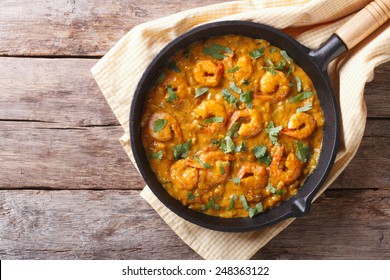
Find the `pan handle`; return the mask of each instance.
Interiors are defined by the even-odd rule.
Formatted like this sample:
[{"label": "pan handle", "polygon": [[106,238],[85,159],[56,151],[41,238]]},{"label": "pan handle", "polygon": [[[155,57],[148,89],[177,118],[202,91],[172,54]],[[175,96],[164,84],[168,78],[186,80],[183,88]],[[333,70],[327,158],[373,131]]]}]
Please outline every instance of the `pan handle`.
[{"label": "pan handle", "polygon": [[383,24],[390,18],[390,0],[375,0],[368,5],[356,14],[335,32],[327,41],[323,43],[319,49],[310,52],[310,54],[323,71],[326,71],[329,62],[355,46]]}]

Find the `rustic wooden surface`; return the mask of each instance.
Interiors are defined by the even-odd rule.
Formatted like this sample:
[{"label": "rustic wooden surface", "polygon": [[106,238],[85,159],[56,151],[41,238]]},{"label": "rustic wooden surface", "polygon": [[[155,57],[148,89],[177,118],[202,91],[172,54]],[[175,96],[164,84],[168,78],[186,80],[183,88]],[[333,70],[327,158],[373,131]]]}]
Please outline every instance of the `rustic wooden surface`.
[{"label": "rustic wooden surface", "polygon": [[[90,74],[90,69],[105,52],[122,36],[135,25],[183,10],[221,1],[145,1],[51,1],[3,0],[0,12],[0,181],[0,259],[196,259],[201,258],[179,239],[138,194],[145,184],[130,162],[118,141],[122,130]],[[390,101],[390,62],[377,68],[373,82],[367,84],[365,94],[369,116],[363,141],[354,159],[332,186],[314,203],[310,215],[297,220],[256,254],[253,259],[390,259]]]}]

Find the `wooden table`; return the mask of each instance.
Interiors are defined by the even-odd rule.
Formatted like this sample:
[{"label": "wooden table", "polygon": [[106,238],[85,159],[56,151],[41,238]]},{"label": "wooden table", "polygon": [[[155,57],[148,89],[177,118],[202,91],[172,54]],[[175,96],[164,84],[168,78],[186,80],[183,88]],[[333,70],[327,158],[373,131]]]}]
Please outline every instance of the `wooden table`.
[{"label": "wooden table", "polygon": [[[175,1],[171,0],[155,1],[140,0],[134,1],[58,1],[2,0],[0,13],[0,259],[9,259],[197,259],[201,258],[173,233],[157,214],[138,194],[145,184],[132,165],[118,141],[123,132],[90,73],[90,68],[125,34],[137,24],[187,9],[221,1]],[[390,62],[375,69],[375,80],[366,86],[366,98],[369,116],[363,141],[354,159],[332,186],[315,202],[309,215],[296,221],[255,255],[256,259],[390,259],[390,192],[389,178],[390,126]]]}]

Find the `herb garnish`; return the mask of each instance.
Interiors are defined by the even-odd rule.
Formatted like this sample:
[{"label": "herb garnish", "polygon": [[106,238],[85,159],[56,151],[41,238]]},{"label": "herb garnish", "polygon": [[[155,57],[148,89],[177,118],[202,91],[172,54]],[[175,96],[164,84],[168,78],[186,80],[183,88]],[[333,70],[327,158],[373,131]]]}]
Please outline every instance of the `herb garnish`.
[{"label": "herb garnish", "polygon": [[199,88],[196,88],[195,93],[195,98],[196,98],[206,93],[209,89],[208,87],[203,87]]},{"label": "herb garnish", "polygon": [[221,162],[219,166],[220,172],[222,175],[225,175],[225,169],[223,164]]},{"label": "herb garnish", "polygon": [[186,142],[187,143],[176,145],[178,146],[174,146],[173,151],[173,155],[176,160],[183,158],[183,159],[188,157],[188,154],[190,150],[192,142],[192,140],[191,139]]},{"label": "herb garnish", "polygon": [[242,92],[241,88],[237,87],[234,82],[231,82],[230,85],[230,89],[235,92],[239,94],[243,93]]},{"label": "herb garnish", "polygon": [[261,48],[260,48],[256,50],[249,52],[249,55],[254,59],[256,59],[264,55],[264,47],[263,47]]},{"label": "herb garnish", "polygon": [[245,141],[242,141],[240,145],[236,146],[234,151],[237,152],[244,152],[248,150],[248,149],[247,145]]},{"label": "herb garnish", "polygon": [[276,50],[276,48],[271,48],[270,51],[271,54],[275,52]]},{"label": "herb garnish", "polygon": [[194,154],[193,159],[197,162],[204,168],[208,169],[213,167],[213,166],[202,161],[197,157],[196,157]]},{"label": "herb garnish", "polygon": [[291,59],[288,55],[286,51],[282,50],[281,49],[280,53],[283,58],[290,64],[291,60]]},{"label": "herb garnish", "polygon": [[278,137],[277,137],[282,128],[282,126],[279,126],[275,127],[273,121],[270,121],[268,126],[266,130],[269,135],[269,138],[272,144],[279,146],[280,144],[278,142]]},{"label": "herb garnish", "polygon": [[241,178],[236,177],[231,180],[237,185],[240,185],[241,180],[239,179]]},{"label": "herb garnish", "polygon": [[173,90],[171,85],[168,85],[167,88],[168,94],[168,98],[165,100],[170,103],[173,102],[173,101],[178,99],[178,97]]},{"label": "herb garnish", "polygon": [[206,124],[213,123],[222,123],[224,121],[224,117],[219,117],[215,116],[213,117],[207,118],[204,123]]},{"label": "herb garnish", "polygon": [[287,72],[286,77],[288,77],[294,70],[295,72],[295,67],[292,65],[291,64]]},{"label": "herb garnish", "polygon": [[309,102],[303,106],[298,108],[296,111],[297,113],[301,112],[305,112],[311,110],[312,108],[312,102]]},{"label": "herb garnish", "polygon": [[221,142],[220,149],[226,154],[231,153],[235,151],[235,145],[233,141],[230,136],[226,136]]},{"label": "herb garnish", "polygon": [[233,73],[239,70],[240,68],[241,67],[237,66],[231,69],[227,70],[227,73]]},{"label": "herb garnish", "polygon": [[312,96],[313,95],[312,91],[304,91],[306,92],[302,92],[296,95],[289,99],[289,103],[296,103],[303,100],[308,98]]},{"label": "herb garnish", "polygon": [[242,92],[240,95],[240,101],[246,103],[246,107],[250,109],[252,108],[252,91],[248,90],[250,91]]},{"label": "herb garnish", "polygon": [[227,132],[226,136],[232,136],[233,138],[237,138],[238,136],[238,131],[240,127],[241,123],[241,121],[237,121],[239,122],[235,122]]},{"label": "herb garnish", "polygon": [[225,89],[221,91],[223,98],[229,103],[233,103],[233,105],[236,109],[237,107],[237,103],[238,101],[234,95],[232,95],[228,89]]},{"label": "herb garnish", "polygon": [[260,146],[255,146],[252,150],[253,153],[256,158],[261,162],[269,166],[271,162],[270,154],[267,154],[266,151],[266,147],[264,144]]},{"label": "herb garnish", "polygon": [[295,153],[299,160],[303,162],[307,162],[311,155],[311,151],[309,146],[304,145],[301,141],[297,141],[296,143],[297,149],[296,153]]},{"label": "herb garnish", "polygon": [[257,204],[256,204],[255,208],[251,208],[246,200],[245,196],[243,195],[241,195],[239,196],[244,209],[247,211],[248,211],[249,217],[251,218],[262,212],[263,212],[263,206],[261,202]]},{"label": "herb garnish", "polygon": [[192,200],[192,202],[195,198],[195,195],[191,192],[187,192],[187,200]]},{"label": "herb garnish", "polygon": [[221,141],[220,139],[212,139],[212,145],[216,145],[216,146],[220,145]]},{"label": "herb garnish", "polygon": [[215,204],[214,198],[211,198],[206,205],[202,205],[202,211],[205,211],[211,208],[215,210],[219,210],[220,208],[221,207],[217,204]]},{"label": "herb garnish", "polygon": [[163,119],[157,119],[153,124],[153,131],[157,133],[161,131],[165,126],[167,124],[167,120]]},{"label": "herb garnish", "polygon": [[269,191],[274,194],[276,194],[282,196],[285,194],[285,191],[277,189],[274,187],[269,183],[268,183],[267,187],[265,188]]},{"label": "herb garnish", "polygon": [[173,70],[178,73],[181,72],[179,68],[177,66],[175,61],[172,61],[168,63],[167,66],[168,68]]},{"label": "herb garnish", "polygon": [[161,160],[163,155],[163,153],[160,149],[160,151],[151,153],[150,156],[150,158],[155,159]]},{"label": "herb garnish", "polygon": [[225,209],[228,210],[228,211],[233,209],[234,207],[234,205],[237,199],[237,196],[235,195],[233,195],[230,200],[229,206]]},{"label": "herb garnish", "polygon": [[271,67],[264,67],[266,70],[266,71],[270,72],[274,77],[276,75],[276,71]]},{"label": "herb garnish", "polygon": [[166,77],[166,73],[164,72],[162,72],[154,81],[152,84],[152,87],[156,86],[160,84],[164,81]]},{"label": "herb garnish", "polygon": [[210,47],[206,47],[203,49],[203,53],[207,55],[211,56],[216,59],[221,60],[224,58],[228,57],[227,56],[221,53],[228,53],[233,54],[233,51],[228,47],[220,45],[213,43]]},{"label": "herb garnish", "polygon": [[298,77],[300,76],[295,76],[297,91],[300,92],[301,92],[302,87],[301,89],[301,87],[302,83],[300,78]]},{"label": "herb garnish", "polygon": [[249,85],[250,81],[249,79],[244,79],[242,83],[242,85]]}]

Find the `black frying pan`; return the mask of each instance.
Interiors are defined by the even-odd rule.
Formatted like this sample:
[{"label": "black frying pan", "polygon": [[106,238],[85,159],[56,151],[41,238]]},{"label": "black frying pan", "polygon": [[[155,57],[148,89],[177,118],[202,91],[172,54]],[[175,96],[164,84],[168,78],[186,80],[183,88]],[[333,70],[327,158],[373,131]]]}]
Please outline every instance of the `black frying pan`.
[{"label": "black frying pan", "polygon": [[[235,232],[256,230],[288,218],[302,216],[309,212],[312,200],[315,195],[325,180],[330,171],[336,156],[340,134],[340,112],[326,70],[329,62],[348,50],[350,39],[345,44],[338,35],[334,34],[317,50],[312,50],[300,44],[296,40],[276,29],[269,26],[253,22],[239,21],[223,21],[202,25],[177,38],[162,49],[145,71],[136,89],[130,112],[130,126],[131,144],[134,156],[139,169],[144,179],[152,191],[164,205],[181,217],[191,222],[206,228],[222,231],[231,231]],[[149,165],[147,156],[142,144],[142,135],[140,125],[147,93],[149,88],[153,81],[169,59],[179,51],[198,41],[204,40],[214,36],[226,35],[227,34],[234,34],[264,39],[288,53],[294,60],[309,76],[313,82],[322,106],[326,124],[323,128],[323,146],[317,167],[306,180],[299,190],[296,195],[264,213],[252,218],[222,218],[211,216],[189,209],[170,196],[160,183]]]}]

